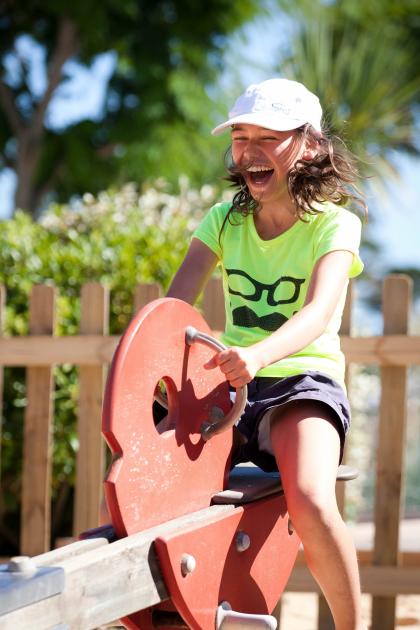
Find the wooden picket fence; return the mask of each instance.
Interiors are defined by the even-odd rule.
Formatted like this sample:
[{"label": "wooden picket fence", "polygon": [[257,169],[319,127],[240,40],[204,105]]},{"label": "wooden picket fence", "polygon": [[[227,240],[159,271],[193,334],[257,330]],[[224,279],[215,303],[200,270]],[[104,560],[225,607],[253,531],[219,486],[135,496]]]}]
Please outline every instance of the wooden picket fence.
[{"label": "wooden picket fence", "polygon": [[[100,439],[101,411],[106,366],[110,363],[119,338],[108,334],[109,294],[103,285],[91,283],[82,287],[80,331],[78,335],[63,337],[54,336],[55,318],[55,288],[46,285],[34,286],[30,298],[29,335],[24,337],[0,337],[0,392],[2,388],[2,366],[25,366],[27,377],[27,402],[25,410],[21,510],[21,553],[33,556],[46,551],[50,548],[52,443],[53,414],[52,401],[54,365],[67,363],[79,366],[80,390],[78,429],[80,447],[78,452],[74,510],[74,533],[97,526],[98,522],[104,465],[105,445]],[[420,336],[408,335],[408,323],[411,306],[411,280],[404,276],[396,275],[385,278],[383,293],[384,332],[380,337],[351,337],[351,290],[348,297],[341,330],[342,347],[348,363],[379,365],[381,369],[381,393],[375,493],[375,534],[373,550],[359,552],[362,589],[373,596],[372,630],[393,630],[395,621],[396,594],[420,594],[420,552],[400,552],[398,540],[404,482],[404,462],[408,366],[420,364]],[[220,331],[224,324],[224,309],[220,280],[212,279],[207,286],[203,300],[203,314],[213,330]],[[300,592],[320,592],[300,554],[287,589]],[[139,285],[135,290],[133,307],[135,311],[161,294],[158,285]],[[324,599],[319,596],[318,629],[334,628]],[[0,288],[0,334],[6,298],[4,289]],[[344,483],[337,487],[341,509],[345,508]]]}]

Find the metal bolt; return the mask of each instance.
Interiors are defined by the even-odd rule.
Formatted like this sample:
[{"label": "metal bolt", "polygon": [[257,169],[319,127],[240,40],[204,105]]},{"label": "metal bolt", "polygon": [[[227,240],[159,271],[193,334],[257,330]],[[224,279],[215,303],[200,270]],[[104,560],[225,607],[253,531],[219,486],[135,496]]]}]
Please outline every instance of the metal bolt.
[{"label": "metal bolt", "polygon": [[193,572],[196,568],[196,561],[194,557],[190,554],[183,554],[181,558],[181,572],[184,577],[189,574]]},{"label": "metal bolt", "polygon": [[16,573],[23,576],[31,576],[38,570],[33,559],[27,556],[15,556],[9,560],[7,569],[9,572]]},{"label": "metal bolt", "polygon": [[235,540],[236,544],[236,548],[238,552],[243,552],[247,550],[250,546],[251,544],[251,540],[249,536],[249,535],[244,532],[240,531],[237,535]]}]

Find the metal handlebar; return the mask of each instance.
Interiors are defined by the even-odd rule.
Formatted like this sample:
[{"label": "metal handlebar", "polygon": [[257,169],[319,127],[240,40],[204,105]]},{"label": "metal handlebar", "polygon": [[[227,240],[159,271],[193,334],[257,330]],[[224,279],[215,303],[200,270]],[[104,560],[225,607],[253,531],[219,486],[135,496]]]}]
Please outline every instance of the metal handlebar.
[{"label": "metal handlebar", "polygon": [[[232,427],[240,417],[244,410],[247,398],[247,385],[236,389],[236,397],[233,405],[227,415],[216,421],[203,423],[200,430],[203,440],[208,441],[214,436]],[[220,351],[227,349],[225,345],[216,339],[205,333],[199,331],[192,326],[187,326],[185,336],[186,344],[190,346],[195,342],[199,342],[215,350]]]}]

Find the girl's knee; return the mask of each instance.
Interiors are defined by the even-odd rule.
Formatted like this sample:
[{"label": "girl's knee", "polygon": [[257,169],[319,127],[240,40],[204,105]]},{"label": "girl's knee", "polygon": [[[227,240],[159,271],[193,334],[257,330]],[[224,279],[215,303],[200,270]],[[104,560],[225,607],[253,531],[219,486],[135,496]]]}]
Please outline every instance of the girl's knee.
[{"label": "girl's knee", "polygon": [[291,519],[298,530],[306,529],[321,525],[328,527],[337,517],[341,518],[339,512],[335,497],[335,493],[332,497],[328,493],[311,488],[296,488],[295,490],[286,494],[286,501],[289,514]]}]

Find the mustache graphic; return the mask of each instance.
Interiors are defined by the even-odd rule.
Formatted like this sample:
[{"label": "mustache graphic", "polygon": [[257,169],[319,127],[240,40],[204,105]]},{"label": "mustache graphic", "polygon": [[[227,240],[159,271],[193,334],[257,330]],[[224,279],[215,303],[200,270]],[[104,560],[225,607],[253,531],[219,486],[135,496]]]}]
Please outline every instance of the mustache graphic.
[{"label": "mustache graphic", "polygon": [[280,313],[272,313],[259,317],[253,310],[246,306],[244,306],[233,309],[232,314],[234,324],[239,326],[252,328],[254,327],[258,327],[266,331],[272,332],[276,330],[289,319]]}]

